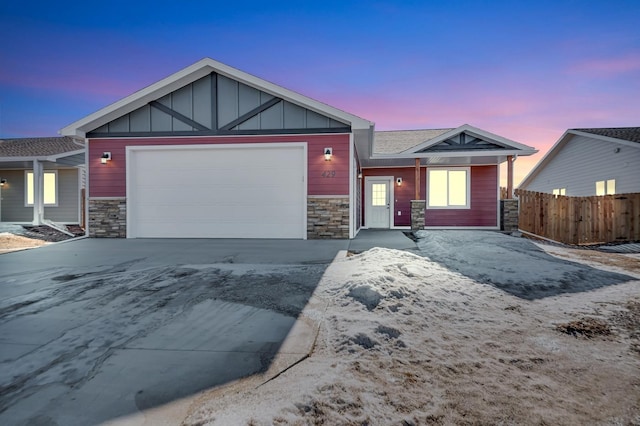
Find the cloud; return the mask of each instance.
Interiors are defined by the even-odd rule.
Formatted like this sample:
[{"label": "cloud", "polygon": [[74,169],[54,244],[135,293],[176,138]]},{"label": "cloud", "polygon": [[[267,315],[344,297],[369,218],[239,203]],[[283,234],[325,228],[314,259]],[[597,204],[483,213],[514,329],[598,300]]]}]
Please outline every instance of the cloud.
[{"label": "cloud", "polygon": [[600,78],[613,78],[623,74],[640,71],[640,53],[634,52],[626,55],[617,57],[593,59],[579,62],[569,68],[570,73],[578,73]]}]

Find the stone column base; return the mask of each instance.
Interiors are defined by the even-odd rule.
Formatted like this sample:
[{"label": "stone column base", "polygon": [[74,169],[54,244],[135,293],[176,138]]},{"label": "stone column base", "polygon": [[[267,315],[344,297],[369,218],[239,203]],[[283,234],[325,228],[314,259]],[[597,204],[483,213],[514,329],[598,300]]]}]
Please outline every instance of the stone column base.
[{"label": "stone column base", "polygon": [[517,231],[519,227],[519,199],[505,199],[500,201],[500,207],[501,217],[500,230],[510,232]]},{"label": "stone column base", "polygon": [[419,230],[424,229],[425,225],[425,220],[426,200],[411,200],[411,229],[415,231],[415,230]]},{"label": "stone column base", "polygon": [[88,225],[90,237],[101,238],[126,238],[126,198],[102,199],[92,199],[90,198],[88,202],[89,212]]},{"label": "stone column base", "polygon": [[349,239],[349,197],[309,197],[307,201],[307,239]]}]

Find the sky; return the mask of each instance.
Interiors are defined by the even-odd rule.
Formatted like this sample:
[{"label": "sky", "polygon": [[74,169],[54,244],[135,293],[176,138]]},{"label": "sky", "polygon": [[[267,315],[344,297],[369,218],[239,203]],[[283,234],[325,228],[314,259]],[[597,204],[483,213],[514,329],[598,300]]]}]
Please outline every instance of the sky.
[{"label": "sky", "polygon": [[376,130],[454,128],[466,123],[538,149],[537,155],[516,160],[516,184],[568,128],[640,126],[640,0],[475,1],[471,0],[433,1],[224,1],[45,1],[3,2],[0,9],[0,138],[54,136],[65,126],[179,70],[206,56],[377,123]]}]

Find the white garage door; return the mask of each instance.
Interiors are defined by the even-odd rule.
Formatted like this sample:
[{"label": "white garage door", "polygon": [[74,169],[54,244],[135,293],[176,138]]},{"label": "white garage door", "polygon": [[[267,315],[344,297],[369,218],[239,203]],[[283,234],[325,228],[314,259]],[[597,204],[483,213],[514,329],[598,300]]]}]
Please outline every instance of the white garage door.
[{"label": "white garage door", "polygon": [[306,238],[306,146],[302,144],[243,144],[239,145],[201,145],[127,148],[127,231],[130,238],[158,237],[163,238]]}]

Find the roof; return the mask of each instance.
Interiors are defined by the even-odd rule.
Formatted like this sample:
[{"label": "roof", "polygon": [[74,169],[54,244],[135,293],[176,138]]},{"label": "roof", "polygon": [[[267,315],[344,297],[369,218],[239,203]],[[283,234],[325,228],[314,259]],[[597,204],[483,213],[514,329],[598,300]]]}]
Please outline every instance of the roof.
[{"label": "roof", "polygon": [[520,184],[519,188],[525,189],[538,174],[574,136],[584,136],[598,140],[604,143],[613,143],[622,145],[631,146],[635,148],[640,147],[640,127],[622,127],[618,128],[592,128],[568,129],[525,177]]},{"label": "roof", "polygon": [[5,158],[28,158],[32,157],[37,158],[51,157],[58,158],[67,155],[72,155],[84,150],[84,145],[75,141],[72,137],[49,137],[27,138],[5,139],[0,139],[0,159]]},{"label": "roof", "polygon": [[376,131],[374,135],[373,150],[373,154],[397,154],[421,144],[454,129],[432,129],[410,130],[384,131]]},{"label": "roof", "polygon": [[369,121],[272,83],[209,58],[205,58],[100,110],[81,119],[61,129],[60,134],[67,136],[85,137],[87,133],[113,120],[131,112],[143,106],[193,82],[213,72],[230,78],[290,102],[340,121],[349,123],[353,130],[370,130],[374,124]]},{"label": "roof", "polygon": [[634,142],[640,143],[640,127],[623,127],[619,128],[595,128],[573,129],[571,130],[602,136]]},{"label": "roof", "polygon": [[[421,159],[423,164],[440,165],[499,164],[507,160],[508,156],[528,156],[538,152],[535,148],[516,142],[470,125],[465,124],[456,128],[386,131],[374,132],[373,151],[370,157],[360,156],[363,167],[405,166],[414,164],[416,158]],[[455,137],[461,140],[459,144],[454,142]],[[461,139],[463,135],[468,135],[468,139]]]}]

